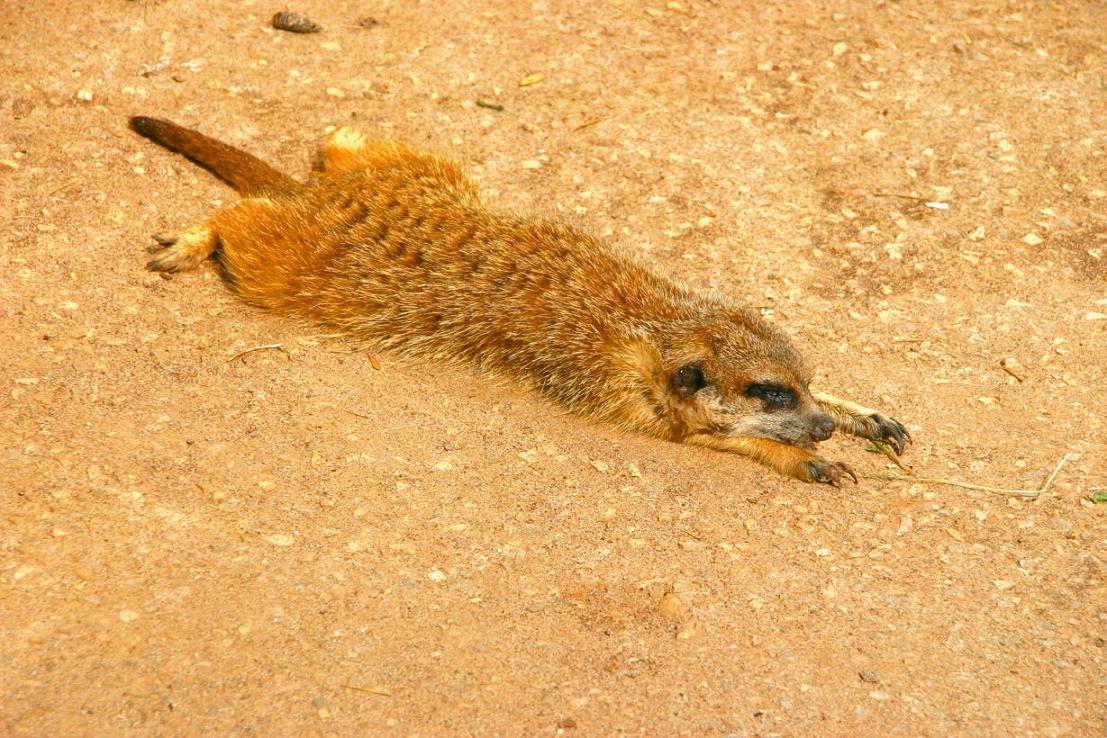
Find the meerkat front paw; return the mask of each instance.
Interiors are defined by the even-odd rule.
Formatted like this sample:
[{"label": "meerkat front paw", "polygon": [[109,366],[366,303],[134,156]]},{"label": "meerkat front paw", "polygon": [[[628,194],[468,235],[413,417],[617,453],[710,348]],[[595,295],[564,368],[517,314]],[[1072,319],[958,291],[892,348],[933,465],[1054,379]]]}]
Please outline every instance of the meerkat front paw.
[{"label": "meerkat front paw", "polygon": [[836,418],[836,425],[845,432],[855,436],[879,443],[887,444],[898,455],[903,453],[912,440],[909,432],[903,424],[878,412],[870,412],[866,415],[852,414],[845,417]]},{"label": "meerkat front paw", "polygon": [[800,479],[809,482],[828,484],[839,488],[842,482],[848,477],[857,485],[858,478],[852,469],[844,463],[829,460],[819,457],[815,457],[804,464],[802,468],[803,475]]},{"label": "meerkat front paw", "polygon": [[878,413],[873,413],[859,421],[863,427],[863,432],[856,434],[869,440],[889,444],[898,456],[903,453],[912,440],[909,432],[903,424],[896,420]]},{"label": "meerkat front paw", "polygon": [[903,424],[870,408],[820,392],[813,392],[816,401],[834,420],[836,428],[846,433],[890,446],[897,455],[902,454],[912,440],[909,432]]},{"label": "meerkat front paw", "polygon": [[152,255],[146,267],[152,271],[167,272],[185,271],[194,269],[212,253],[216,244],[215,234],[204,226],[196,226],[185,231],[178,236],[159,234],[153,236],[155,243],[148,250]]}]

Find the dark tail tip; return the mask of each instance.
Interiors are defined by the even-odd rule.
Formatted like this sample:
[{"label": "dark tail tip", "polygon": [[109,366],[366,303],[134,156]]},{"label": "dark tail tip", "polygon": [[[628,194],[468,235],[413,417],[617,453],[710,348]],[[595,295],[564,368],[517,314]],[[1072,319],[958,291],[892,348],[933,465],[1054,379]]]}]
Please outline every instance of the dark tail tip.
[{"label": "dark tail tip", "polygon": [[154,137],[160,129],[164,127],[165,121],[144,116],[134,116],[129,119],[128,123],[131,130],[145,137],[150,138]]},{"label": "dark tail tip", "polygon": [[250,154],[191,129],[186,128],[166,120],[143,116],[133,116],[128,119],[129,129],[169,150],[180,154],[207,170],[241,192],[255,192],[268,191],[297,186],[294,181]]}]

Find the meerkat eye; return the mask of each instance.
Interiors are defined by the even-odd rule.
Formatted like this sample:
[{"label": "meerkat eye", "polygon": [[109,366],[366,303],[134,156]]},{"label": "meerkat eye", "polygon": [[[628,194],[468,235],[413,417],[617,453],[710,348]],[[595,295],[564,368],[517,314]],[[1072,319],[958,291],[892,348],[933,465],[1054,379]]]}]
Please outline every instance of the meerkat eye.
[{"label": "meerkat eye", "polygon": [[790,409],[796,407],[797,401],[795,392],[789,388],[781,385],[769,383],[753,383],[748,385],[744,393],[748,397],[760,399],[771,409]]},{"label": "meerkat eye", "polygon": [[690,396],[707,386],[707,380],[701,365],[697,363],[690,363],[682,366],[673,374],[670,383],[671,389],[684,397]]}]

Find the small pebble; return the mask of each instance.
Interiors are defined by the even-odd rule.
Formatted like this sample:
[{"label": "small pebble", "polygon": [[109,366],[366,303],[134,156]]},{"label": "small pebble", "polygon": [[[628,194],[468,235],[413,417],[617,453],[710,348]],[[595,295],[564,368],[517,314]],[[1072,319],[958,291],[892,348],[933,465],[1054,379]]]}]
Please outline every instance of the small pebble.
[{"label": "small pebble", "polygon": [[688,608],[680,598],[674,593],[667,593],[661,600],[659,604],[659,609],[662,615],[667,619],[677,621],[684,620],[688,615]]},{"label": "small pebble", "polygon": [[296,33],[304,34],[317,33],[322,30],[318,24],[303,16],[297,13],[289,11],[283,11],[275,14],[272,19],[272,26],[276,29]]},{"label": "small pebble", "polygon": [[870,670],[863,670],[858,673],[859,678],[864,682],[869,683],[878,683],[882,680],[879,672]]},{"label": "small pebble", "polygon": [[896,532],[896,536],[901,536],[911,531],[914,522],[910,516],[903,516]]}]

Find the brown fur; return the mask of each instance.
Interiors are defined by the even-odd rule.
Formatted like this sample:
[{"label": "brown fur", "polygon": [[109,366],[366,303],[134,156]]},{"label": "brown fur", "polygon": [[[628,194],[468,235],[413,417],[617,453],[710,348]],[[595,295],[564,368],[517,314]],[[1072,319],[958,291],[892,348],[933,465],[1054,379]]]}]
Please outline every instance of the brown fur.
[{"label": "brown fur", "polygon": [[[499,215],[486,208],[474,186],[455,164],[397,143],[369,140],[349,129],[340,129],[321,147],[310,182],[299,185],[248,154],[169,122],[135,118],[132,129],[191,158],[250,195],[174,238],[158,236],[150,268],[163,271],[188,270],[213,255],[234,291],[252,304],[339,330],[387,351],[436,360],[465,362],[526,383],[576,412],[664,438],[744,454],[795,478],[837,484],[845,476],[856,478],[846,465],[817,457],[812,448],[835,427],[903,449],[908,437],[901,424],[854,405],[809,392],[809,370],[787,337],[753,312],[718,297],[695,293],[590,235],[563,224]],[[792,403],[776,408],[754,393],[758,383],[788,388]]]},{"label": "brown fur", "polygon": [[253,193],[273,189],[289,189],[297,185],[293,180],[255,157],[231,146],[192,130],[178,126],[170,122],[136,115],[128,121],[131,129],[173,151],[181,154],[213,173],[241,193]]}]

